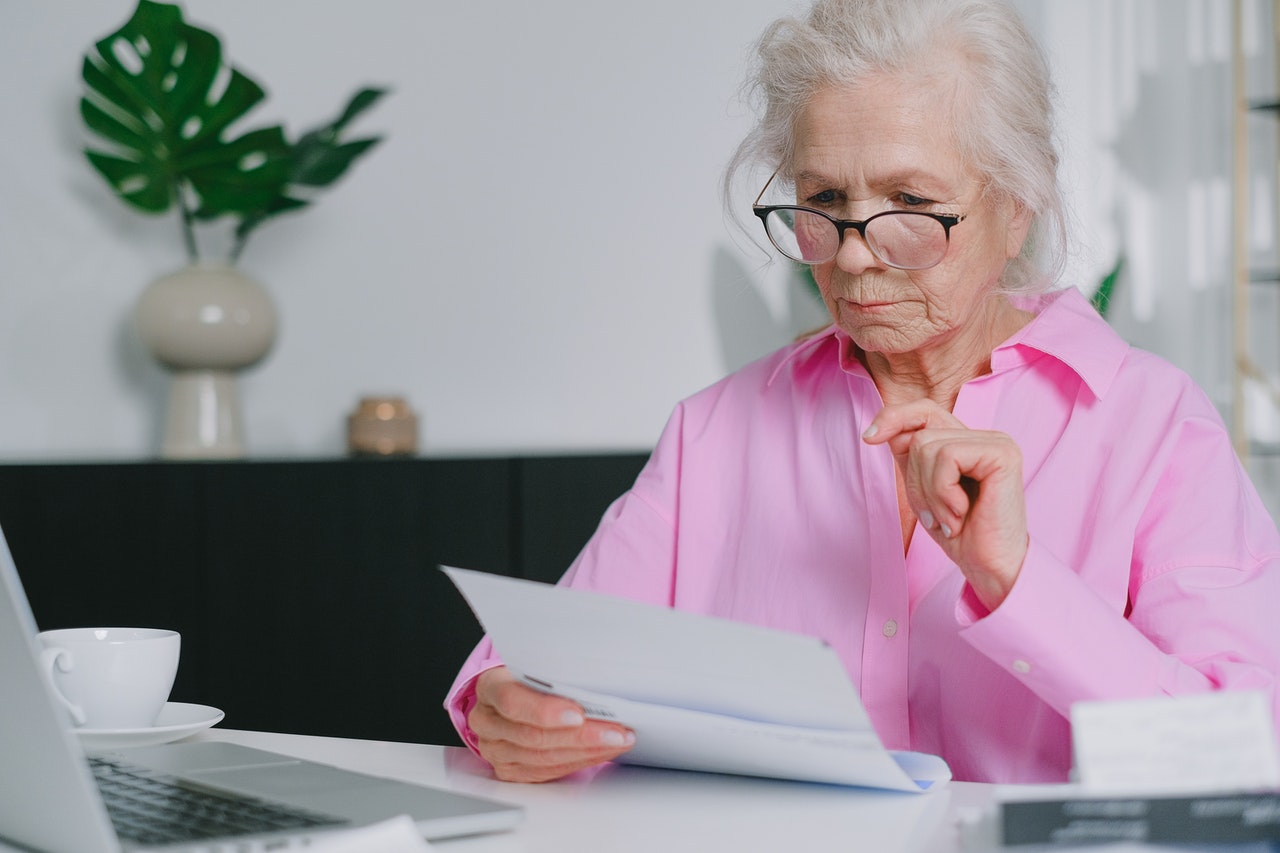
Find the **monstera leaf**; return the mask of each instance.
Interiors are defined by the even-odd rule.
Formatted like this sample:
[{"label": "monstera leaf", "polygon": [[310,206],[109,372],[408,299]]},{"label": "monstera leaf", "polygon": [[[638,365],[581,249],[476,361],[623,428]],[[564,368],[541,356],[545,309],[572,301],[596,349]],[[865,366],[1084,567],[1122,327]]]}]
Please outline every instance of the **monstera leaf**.
[{"label": "monstera leaf", "polygon": [[379,89],[361,89],[336,120],[305,135],[295,145],[288,142],[280,124],[236,134],[230,129],[266,97],[263,87],[224,61],[218,37],[184,21],[178,5],[141,0],[131,18],[117,31],[98,41],[83,59],[82,76],[87,90],[79,105],[85,126],[105,143],[105,147],[85,149],[88,160],[124,202],[146,213],[164,213],[176,206],[181,213],[188,254],[198,256],[193,223],[228,216],[239,218],[232,258],[238,256],[249,233],[268,218],[309,203],[292,192],[291,186],[322,187],[336,181],[355,159],[379,141],[378,137],[343,143],[339,136],[349,122],[384,93]]},{"label": "monstera leaf", "polygon": [[132,18],[120,30],[99,41],[83,61],[82,75],[88,91],[79,106],[86,126],[112,144],[112,153],[87,149],[86,156],[125,201],[146,212],[165,212],[175,203],[195,206],[191,214],[202,219],[261,207],[279,194],[288,176],[288,148],[281,126],[264,127],[233,139],[224,139],[228,128],[266,97],[261,87],[237,69],[223,67],[219,40],[212,34],[184,22],[177,6],[141,0]]},{"label": "monstera leaf", "polygon": [[316,189],[328,186],[340,178],[355,160],[382,140],[379,136],[343,142],[342,135],[348,124],[385,94],[385,89],[365,88],[356,93],[336,119],[324,125],[305,132],[289,150],[286,186],[280,194],[255,210],[246,213],[236,230],[237,243],[232,257],[238,254],[248,236],[258,225],[277,214],[300,208],[310,203],[309,198],[300,198],[290,192],[293,188]]}]

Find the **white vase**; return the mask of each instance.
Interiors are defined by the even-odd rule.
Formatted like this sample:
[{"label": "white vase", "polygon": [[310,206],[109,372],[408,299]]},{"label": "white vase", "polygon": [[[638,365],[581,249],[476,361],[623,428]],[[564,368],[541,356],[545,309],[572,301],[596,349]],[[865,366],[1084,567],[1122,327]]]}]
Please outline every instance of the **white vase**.
[{"label": "white vase", "polygon": [[158,362],[172,373],[160,456],[165,458],[190,459],[238,458],[247,455],[236,374],[258,363],[270,351],[278,330],[276,307],[263,287],[231,265],[196,264],[158,278],[145,288],[135,307],[134,320],[140,336]]}]

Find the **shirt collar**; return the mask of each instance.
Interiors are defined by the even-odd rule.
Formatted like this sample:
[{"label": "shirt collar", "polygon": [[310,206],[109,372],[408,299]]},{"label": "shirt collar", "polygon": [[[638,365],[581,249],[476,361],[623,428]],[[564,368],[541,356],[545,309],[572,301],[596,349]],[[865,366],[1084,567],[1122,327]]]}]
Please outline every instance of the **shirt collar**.
[{"label": "shirt collar", "polygon": [[1112,329],[1080,291],[1072,286],[1031,300],[1019,306],[1036,313],[1036,317],[992,353],[992,370],[996,371],[1027,361],[1025,349],[1034,350],[1054,358],[1076,373],[1100,400],[1113,382],[1129,350],[1129,345]]},{"label": "shirt collar", "polygon": [[819,356],[822,352],[831,351],[829,358],[838,359],[843,369],[849,372],[851,367],[844,362],[852,360],[855,365],[862,367],[856,361],[843,355],[851,350],[851,342],[847,335],[832,324],[792,344],[778,361],[768,379],[767,385],[771,385],[784,370],[794,363],[796,371],[806,364],[825,364],[825,360]]},{"label": "shirt collar", "polygon": [[[1034,312],[1036,317],[992,353],[992,371],[1000,371],[1028,361],[1029,350],[1053,357],[1077,374],[1098,398],[1102,398],[1114,379],[1129,349],[1128,344],[1107,324],[1078,289],[1070,287],[1041,296],[1015,300],[1020,308]],[[851,339],[833,324],[794,344],[780,360],[769,377],[770,385],[789,364],[821,363],[820,353],[829,352],[829,358],[836,359],[844,372],[867,377],[865,370],[853,355]]]}]

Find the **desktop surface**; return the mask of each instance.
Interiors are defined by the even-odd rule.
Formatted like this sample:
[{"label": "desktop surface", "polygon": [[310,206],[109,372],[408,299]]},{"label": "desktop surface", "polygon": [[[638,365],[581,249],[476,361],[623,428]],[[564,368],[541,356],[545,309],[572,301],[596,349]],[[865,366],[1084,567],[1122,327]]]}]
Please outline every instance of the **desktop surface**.
[{"label": "desktop surface", "polygon": [[955,782],[933,793],[910,794],[627,766],[608,766],[599,772],[539,786],[495,781],[485,765],[463,748],[212,729],[195,737],[204,740],[225,740],[326,762],[361,771],[466,792],[525,806],[526,817],[514,831],[433,842],[432,848],[457,853],[565,853],[609,851],[613,853],[704,853],[709,850],[757,851],[808,850],[874,850],[880,853],[953,853],[960,850],[956,825],[957,810],[986,802],[991,786]]},{"label": "desktop surface", "polygon": [[[525,819],[512,830],[432,842],[431,849],[452,853],[688,853],[722,850],[744,853],[808,850],[874,851],[880,853],[992,853],[998,849],[961,846],[959,825],[989,805],[998,786],[955,781],[936,791],[919,795],[793,782],[614,765],[597,772],[543,785],[506,783],[495,780],[484,764],[462,747],[310,736],[213,728],[192,737],[190,741],[221,741],[265,749],[363,772],[502,800],[525,807]],[[1133,853],[1170,851],[1170,847],[1129,844],[1054,848],[1056,853]],[[1240,852],[1259,850],[1258,845],[1246,845]],[[0,841],[0,852],[15,850]],[[1003,849],[1043,851],[1044,847]]]}]

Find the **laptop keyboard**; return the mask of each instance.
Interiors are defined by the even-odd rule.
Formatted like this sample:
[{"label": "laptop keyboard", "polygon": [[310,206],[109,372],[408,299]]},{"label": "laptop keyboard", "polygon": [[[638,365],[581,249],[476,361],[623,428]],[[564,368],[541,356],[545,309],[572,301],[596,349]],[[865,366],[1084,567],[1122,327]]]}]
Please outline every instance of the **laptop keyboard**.
[{"label": "laptop keyboard", "polygon": [[343,820],[186,785],[179,780],[103,756],[90,756],[89,760],[108,812],[119,836],[132,843],[154,845],[339,825]]}]

